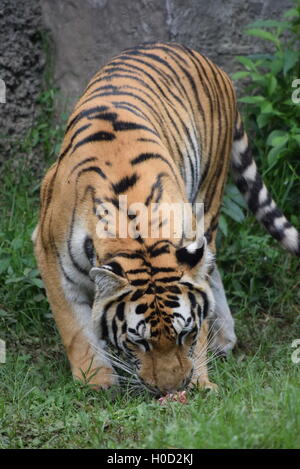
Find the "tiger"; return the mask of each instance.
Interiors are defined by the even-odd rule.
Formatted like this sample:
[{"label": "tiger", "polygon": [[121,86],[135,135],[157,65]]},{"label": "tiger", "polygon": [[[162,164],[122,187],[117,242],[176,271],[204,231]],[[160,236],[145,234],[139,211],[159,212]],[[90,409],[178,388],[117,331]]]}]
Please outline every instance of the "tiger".
[{"label": "tiger", "polygon": [[[130,371],[139,384],[157,396],[188,389],[192,387],[214,389],[216,385],[210,381],[207,367],[209,346],[214,353],[228,354],[236,343],[234,324],[216,261],[216,236],[224,189],[230,167],[235,182],[257,219],[273,237],[294,255],[300,255],[300,236],[276,205],[258,172],[238,108],[234,87],[228,75],[204,55],[181,44],[171,42],[144,44],[125,50],[102,67],[90,81],[69,118],[59,157],[47,172],[41,185],[39,222],[32,236],[36,259],[56,323],[69,360],[74,379],[84,381],[97,389],[105,389],[123,383],[117,366]],[[122,211],[127,221],[134,222],[134,215],[120,204],[120,196],[126,196],[129,204],[142,203],[148,211],[151,204],[187,204],[191,209],[191,226],[198,223],[194,207],[198,203],[203,205],[203,235],[190,237],[185,229],[176,237],[174,231],[154,237],[149,234],[135,236],[120,236],[120,225],[114,236],[100,237],[98,231],[104,217],[97,208],[105,202],[118,213]],[[160,218],[160,230],[166,220]]]}]

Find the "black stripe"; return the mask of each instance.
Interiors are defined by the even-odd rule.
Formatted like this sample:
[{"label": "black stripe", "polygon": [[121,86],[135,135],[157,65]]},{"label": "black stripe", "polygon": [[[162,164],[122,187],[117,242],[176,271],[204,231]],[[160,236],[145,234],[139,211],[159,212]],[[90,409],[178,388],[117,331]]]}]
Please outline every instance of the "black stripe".
[{"label": "black stripe", "polygon": [[203,256],[204,250],[204,245],[201,247],[196,249],[194,252],[190,253],[187,248],[184,247],[177,250],[176,253],[176,257],[179,263],[182,264],[186,264],[190,266],[192,268],[196,266],[199,262]]},{"label": "black stripe", "polygon": [[235,142],[237,140],[239,140],[243,137],[245,132],[244,131],[243,123],[241,120],[241,124],[239,128],[237,126],[235,127],[234,138]]},{"label": "black stripe", "polygon": [[141,154],[132,160],[131,159],[131,164],[132,166],[143,163],[144,162],[153,159],[158,159],[162,161],[168,165],[172,172],[175,178],[179,188],[180,186],[180,185],[176,174],[173,167],[167,159],[161,155],[157,153],[141,153]]},{"label": "black stripe", "polygon": [[182,345],[183,341],[183,338],[187,335],[188,335],[190,331],[188,331],[184,330],[180,332],[177,339],[178,340],[178,344],[181,345]]},{"label": "black stripe", "polygon": [[[223,181],[223,188],[225,183],[225,178],[221,178],[222,172],[227,169],[227,165],[223,164],[218,164],[213,173],[210,177],[210,185],[206,194],[205,199],[205,208],[204,206],[205,213],[209,212],[213,200],[219,183],[219,181]],[[219,104],[219,98],[222,102],[221,109],[225,109],[230,108],[230,103],[227,92],[227,88],[222,74],[220,73],[217,74],[215,69],[211,67],[212,72],[222,92],[219,92],[218,97],[219,97],[218,102]],[[228,153],[225,148],[229,151],[229,144],[232,145],[232,140],[228,140],[233,136],[228,135],[228,129],[230,128],[231,123],[228,119],[228,113],[224,111],[223,115],[225,119],[225,128],[227,132],[223,132],[223,140],[219,147],[221,148],[220,155],[221,158],[225,158]],[[221,115],[218,123],[220,127]],[[218,82],[220,78],[222,85]],[[223,90],[224,87],[225,93]],[[227,102],[225,99],[226,96]],[[229,158],[228,161],[229,164]]]},{"label": "black stripe", "polygon": [[108,107],[106,106],[96,106],[96,107],[85,110],[82,111],[73,118],[69,123],[66,129],[65,133],[66,135],[71,128],[73,126],[81,119],[85,117],[89,117],[90,115],[95,113],[98,112],[102,112],[108,110]]},{"label": "black stripe", "polygon": [[131,285],[136,286],[140,286],[145,285],[150,281],[147,279],[135,279],[137,280],[133,280],[129,283],[131,283]]},{"label": "black stripe", "polygon": [[247,147],[239,156],[240,160],[238,163],[234,161],[232,163],[234,169],[239,173],[243,173],[253,162],[252,152],[249,146],[247,146]]},{"label": "black stripe", "polygon": [[117,338],[118,332],[118,327],[116,322],[116,318],[114,315],[112,322],[112,330],[114,343],[117,349],[118,348],[119,350],[118,340],[118,336]]},{"label": "black stripe", "polygon": [[119,199],[117,198],[113,198],[105,197],[105,201],[108,202],[109,202],[115,206],[118,210],[120,210],[119,201]]},{"label": "black stripe", "polygon": [[256,176],[254,181],[249,181],[249,184],[246,178],[244,178],[244,179],[247,184],[249,192],[249,197],[247,201],[248,206],[253,213],[255,214],[258,210],[260,207],[259,200],[259,196],[260,192],[263,187],[263,182],[261,177],[258,172],[256,172]]},{"label": "black stripe", "polygon": [[159,135],[152,129],[144,125],[139,124],[131,122],[118,121],[114,123],[114,127],[113,125],[115,131],[119,131],[138,130],[145,130],[152,133],[157,136]]},{"label": "black stripe", "polygon": [[191,307],[194,308],[196,307],[196,299],[194,294],[190,292],[188,292],[188,297],[191,304]]},{"label": "black stripe", "polygon": [[116,310],[116,315],[119,320],[121,321],[125,320],[124,319],[125,303],[123,302],[121,303],[119,303]]},{"label": "black stripe", "polygon": [[146,273],[144,272],[148,273],[149,272],[148,269],[144,268],[141,268],[137,269],[131,269],[127,271],[126,270],[126,274],[131,274]]},{"label": "black stripe", "polygon": [[166,244],[170,245],[174,247],[178,247],[171,241],[166,239],[162,239],[160,240],[155,242],[151,245],[147,247],[147,251],[150,252],[160,244],[163,244],[164,247]]},{"label": "black stripe", "polygon": [[107,308],[102,315],[100,322],[100,338],[104,340],[107,340],[108,338],[108,329],[106,317],[106,311],[109,309]]},{"label": "black stripe", "polygon": [[116,194],[120,194],[125,192],[130,188],[131,188],[135,185],[139,178],[139,176],[135,173],[131,176],[126,176],[121,179],[116,183],[113,183],[111,186],[115,193]]},{"label": "black stripe", "polygon": [[[209,106],[210,110],[210,143],[208,148],[206,148],[206,154],[211,155],[213,152],[213,143],[215,139],[215,123],[213,117],[213,102],[217,102],[217,93],[203,65],[192,50],[188,49],[190,56],[195,67],[198,73],[198,78],[201,84],[205,90],[208,97]],[[197,195],[208,171],[209,163],[209,158],[206,167],[200,172],[200,178],[198,182],[198,186],[195,193],[195,197],[193,201],[194,202]]]},{"label": "black stripe", "polygon": [[145,130],[152,133],[157,136],[158,136],[156,132],[152,129],[147,126],[140,124],[139,124],[132,122],[118,121],[118,114],[114,112],[107,112],[103,113],[95,114],[91,117],[88,118],[92,120],[97,119],[102,120],[109,121],[113,123],[113,129],[116,131],[137,130]]},{"label": "black stripe", "polygon": [[170,253],[170,250],[169,245],[165,245],[160,248],[152,250],[150,253],[150,257],[152,258],[157,257],[161,255],[166,253]]},{"label": "black stripe", "polygon": [[87,258],[91,264],[93,264],[94,256],[94,248],[92,239],[90,237],[86,237],[84,243],[84,251]]},{"label": "black stripe", "polygon": [[59,159],[61,161],[71,148],[76,137],[85,130],[91,126],[91,124],[86,124],[81,127],[74,132],[69,143],[63,152],[60,154]]},{"label": "black stripe", "polygon": [[144,290],[137,290],[137,291],[133,293],[132,297],[130,299],[131,301],[135,301],[141,298],[144,294],[145,293]]},{"label": "black stripe", "polygon": [[113,272],[114,273],[119,276],[122,277],[124,277],[124,273],[123,269],[119,263],[115,261],[113,261],[106,264],[104,264],[110,266]]},{"label": "black stripe", "polygon": [[145,205],[148,206],[153,199],[154,197],[154,193],[157,192],[156,198],[155,199],[155,203],[158,203],[160,200],[162,196],[163,192],[163,187],[161,181],[164,176],[168,176],[167,173],[159,173],[156,179],[156,181],[151,187],[151,191],[145,202]]},{"label": "black stripe", "polygon": [[77,143],[74,147],[72,151],[72,154],[79,147],[88,143],[102,141],[111,141],[115,139],[116,138],[114,134],[109,132],[101,131],[95,133],[90,135]]},{"label": "black stripe", "polygon": [[150,347],[147,341],[143,339],[138,339],[140,340],[135,340],[136,345],[137,344],[140,344],[144,346],[145,350],[145,351],[149,351],[150,349]]},{"label": "black stripe", "polygon": [[161,142],[159,141],[153,140],[155,139],[143,138],[138,138],[137,141],[141,142],[152,143],[156,144],[161,145]]},{"label": "black stripe", "polygon": [[77,176],[77,181],[81,176],[83,174],[89,172],[95,172],[99,175],[104,179],[106,179],[106,176],[102,170],[97,166],[91,166],[87,168],[81,169]]},{"label": "black stripe", "polygon": [[167,297],[168,299],[174,301],[178,302],[178,296],[174,295],[172,295],[168,294]]},{"label": "black stripe", "polygon": [[135,313],[139,315],[139,314],[143,314],[147,311],[148,307],[148,305],[146,304],[139,304],[136,308]]},{"label": "black stripe", "polygon": [[[263,224],[267,229],[267,230],[271,230],[272,228],[272,235],[275,237],[276,232],[280,233],[281,229],[283,231],[280,227],[280,229],[274,226],[275,218],[280,218],[284,215],[283,214],[278,207],[276,207],[262,216],[261,221]],[[284,233],[282,232],[281,236],[280,234],[280,239],[284,238]],[[290,226],[287,227],[292,227],[289,223]]]},{"label": "black stripe", "polygon": [[171,277],[165,278],[160,278],[156,280],[157,282],[166,283],[177,282],[179,281],[181,277],[179,276],[175,276]]},{"label": "black stripe", "polygon": [[181,282],[181,284],[187,287],[192,290],[194,290],[194,285],[189,282]]},{"label": "black stripe", "polygon": [[[74,206],[72,212],[72,216],[70,225],[69,236],[67,240],[67,246],[69,255],[72,263],[75,269],[76,269],[82,274],[87,276],[89,272],[86,268],[82,267],[75,259],[72,250],[72,242],[74,227],[75,220],[77,208],[78,195],[77,191],[77,187],[76,186],[75,195],[76,193],[75,198]],[[78,176],[76,182],[77,183],[78,181]]]},{"label": "black stripe", "polygon": [[124,334],[127,332],[127,324],[125,320],[122,325],[121,331],[123,335]]},{"label": "black stripe", "polygon": [[91,157],[87,158],[83,160],[74,166],[72,170],[69,174],[69,177],[73,174],[76,169],[78,169],[78,168],[86,163],[94,161],[98,160],[97,159],[97,157]]},{"label": "black stripe", "polygon": [[178,308],[180,307],[180,303],[177,301],[166,300],[163,302],[165,306],[173,309],[174,308]]},{"label": "black stripe", "polygon": [[148,285],[146,292],[145,290],[145,295],[149,295],[154,293],[154,291],[153,284],[149,284],[149,287]]},{"label": "black stripe", "polygon": [[175,269],[174,268],[166,267],[153,267],[151,270],[151,274],[154,275],[161,272],[175,272]]},{"label": "black stripe", "polygon": [[62,260],[59,252],[54,242],[54,247],[55,253],[57,257],[59,265],[63,274],[63,275],[68,282],[74,285],[76,285],[76,281],[75,281],[69,277],[69,276],[66,272],[64,268]]},{"label": "black stripe", "polygon": [[144,114],[140,108],[134,104],[126,101],[113,101],[112,104],[117,108],[124,109],[137,116],[137,117],[141,117],[143,119],[147,121],[149,120],[148,116]]},{"label": "black stripe", "polygon": [[[185,318],[184,317],[181,313],[175,312],[174,311],[173,316],[176,317],[183,319],[185,322]],[[191,321],[186,321],[189,322]],[[190,317],[189,319],[191,319]]]},{"label": "black stripe", "polygon": [[113,112],[107,112],[103,113],[95,114],[93,116],[88,119],[95,120],[102,120],[106,121],[115,122],[118,116],[118,114]]},{"label": "black stripe", "polygon": [[136,259],[136,258],[144,260],[144,258],[142,254],[142,252],[134,251],[136,252],[128,252],[130,253],[125,252],[121,252],[117,253],[116,257],[121,257],[131,259]]},{"label": "black stripe", "polygon": [[201,294],[203,301],[204,305],[203,306],[203,318],[205,319],[208,313],[209,305],[209,304],[206,293],[202,291],[198,290],[197,291]]},{"label": "black stripe", "polygon": [[117,299],[117,301],[122,301],[131,293],[128,291],[120,295]]}]

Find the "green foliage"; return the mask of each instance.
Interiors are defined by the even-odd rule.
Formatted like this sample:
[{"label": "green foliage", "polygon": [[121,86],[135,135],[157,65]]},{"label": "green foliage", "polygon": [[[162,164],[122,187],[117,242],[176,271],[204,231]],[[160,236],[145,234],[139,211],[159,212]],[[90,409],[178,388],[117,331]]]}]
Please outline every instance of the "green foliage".
[{"label": "green foliage", "polygon": [[55,159],[59,153],[61,143],[64,131],[64,123],[67,117],[62,115],[59,123],[55,122],[55,99],[58,90],[55,88],[50,88],[52,89],[42,91],[37,101],[37,106],[40,111],[34,126],[29,130],[25,138],[21,143],[20,147],[22,152],[29,153],[34,149],[38,148],[43,156],[43,165],[47,164]]},{"label": "green foliage", "polygon": [[[0,331],[6,331],[6,340],[21,343],[24,335],[27,343],[40,341],[45,342],[44,328],[46,324],[53,336],[54,326],[49,312],[43,284],[38,271],[33,253],[33,245],[31,241],[31,235],[37,223],[39,204],[39,194],[41,175],[45,167],[56,158],[63,137],[65,116],[61,116],[59,123],[55,122],[55,108],[54,103],[57,91],[53,86],[48,62],[44,76],[44,87],[37,100],[37,115],[32,127],[28,131],[24,139],[15,143],[14,149],[1,168],[0,229]],[[32,153],[39,154],[39,164],[34,159],[32,168]],[[46,50],[49,46],[48,37],[43,35]],[[49,50],[47,54],[49,59]]]},{"label": "green foliage", "polygon": [[[300,78],[300,1],[296,0],[294,8],[289,10],[283,15],[284,20],[258,20],[247,28],[246,34],[268,41],[273,49],[273,53],[242,56],[236,58],[244,68],[231,76],[235,80],[243,80],[244,86],[244,96],[238,100],[243,104],[244,118],[254,155],[267,185],[270,189],[278,204],[288,216],[292,216],[299,211],[300,174],[300,102],[293,102],[292,95],[297,98],[300,94],[300,82],[294,81]],[[242,216],[236,217],[236,207],[232,206],[228,211],[228,199],[232,201],[230,185],[225,191],[224,205],[221,217],[221,231],[225,234],[224,226],[229,217],[239,222],[243,221]]]},{"label": "green foliage", "polygon": [[242,209],[246,209],[247,205],[244,199],[234,184],[227,184],[224,197],[222,211],[219,222],[219,227],[223,235],[226,236],[228,235],[228,226],[227,217],[228,217],[238,223],[242,223],[244,221],[245,217],[244,213]]},{"label": "green foliage", "polygon": [[34,150],[38,150],[41,155],[41,165],[43,168],[53,162],[59,153],[61,143],[64,133],[64,129],[67,118],[66,114],[57,115],[55,108],[55,102],[57,101],[59,90],[55,85],[53,80],[54,70],[54,56],[52,44],[47,32],[42,31],[40,32],[42,39],[44,52],[47,59],[43,75],[43,84],[41,92],[38,97],[36,102],[37,110],[37,115],[33,125],[28,131],[24,140],[20,142],[20,150],[29,155]]}]

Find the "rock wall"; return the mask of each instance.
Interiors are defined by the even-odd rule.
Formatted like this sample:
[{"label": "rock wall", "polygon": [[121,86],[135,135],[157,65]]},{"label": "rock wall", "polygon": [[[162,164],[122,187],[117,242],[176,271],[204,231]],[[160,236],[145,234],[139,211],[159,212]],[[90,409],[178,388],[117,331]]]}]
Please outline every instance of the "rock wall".
[{"label": "rock wall", "polygon": [[4,81],[6,89],[6,103],[0,102],[0,162],[5,160],[13,150],[15,140],[23,137],[32,124],[34,119],[36,107],[36,101],[41,89],[42,77],[45,61],[42,45],[42,34],[41,8],[38,0],[0,0],[0,79]]},{"label": "rock wall", "polygon": [[113,56],[125,48],[147,41],[177,41],[194,48],[207,55],[228,72],[233,71],[236,66],[233,59],[235,55],[262,52],[266,47],[266,43],[244,35],[243,31],[249,22],[262,18],[279,18],[281,13],[292,6],[291,0],[212,0],[45,0],[41,0],[44,23],[50,30],[55,43],[56,55],[55,77],[64,98],[68,98],[68,109],[73,103],[97,69]]}]

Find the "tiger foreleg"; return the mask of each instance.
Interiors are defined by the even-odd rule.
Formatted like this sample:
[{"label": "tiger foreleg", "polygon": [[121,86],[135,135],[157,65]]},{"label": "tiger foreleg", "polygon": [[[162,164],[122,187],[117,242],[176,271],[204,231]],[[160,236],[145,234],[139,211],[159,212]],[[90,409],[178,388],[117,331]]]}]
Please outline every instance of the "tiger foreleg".
[{"label": "tiger foreleg", "polygon": [[[117,383],[112,366],[102,350],[100,342],[93,332],[91,325],[91,309],[89,305],[80,299],[79,288],[71,285],[69,289],[61,283],[67,283],[62,281],[62,275],[55,259],[48,260],[50,256],[44,256],[41,250],[37,247],[36,252],[39,266],[46,288],[48,299],[70,363],[74,380],[79,380],[89,385],[94,388],[107,388]],[[72,288],[77,291],[77,295],[72,292]]]},{"label": "tiger foreleg", "polygon": [[208,375],[208,371],[207,364],[208,366],[207,347],[207,341],[209,326],[208,321],[204,320],[202,324],[197,343],[194,350],[193,355],[193,365],[194,371],[193,376],[191,380],[190,387],[195,388],[215,390],[219,387],[210,381]]},{"label": "tiger foreleg", "polygon": [[215,353],[221,355],[226,355],[235,345],[237,340],[234,329],[234,320],[228,305],[221,277],[216,264],[209,280],[212,289],[215,301],[215,309],[210,321],[210,326],[209,349]]}]

